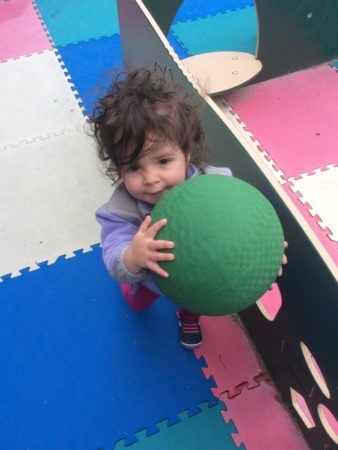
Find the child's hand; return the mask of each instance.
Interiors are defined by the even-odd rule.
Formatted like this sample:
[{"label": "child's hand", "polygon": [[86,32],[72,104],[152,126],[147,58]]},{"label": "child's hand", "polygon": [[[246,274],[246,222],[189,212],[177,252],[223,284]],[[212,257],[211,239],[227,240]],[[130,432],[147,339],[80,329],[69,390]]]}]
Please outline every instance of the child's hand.
[{"label": "child's hand", "polygon": [[156,235],[160,229],[166,225],[168,219],[162,219],[150,226],[151,218],[148,214],[141,225],[133,240],[124,253],[124,263],[127,269],[132,273],[136,273],[145,268],[149,269],[161,276],[166,278],[170,275],[158,265],[158,261],[169,261],[174,259],[174,255],[170,253],[159,252],[158,250],[173,248],[175,244],[171,241],[155,240]]},{"label": "child's hand", "polygon": [[[283,270],[282,266],[286,264],[287,264],[287,258],[285,254],[283,254],[282,261],[282,265],[279,270],[278,275],[278,276],[282,276],[283,272]],[[288,242],[286,241],[284,241],[284,248],[285,250],[288,246]],[[270,290],[273,288],[274,284],[272,284],[270,288]]]},{"label": "child's hand", "polygon": [[[287,263],[287,258],[285,254],[283,254],[282,261],[282,265],[288,264]],[[283,270],[282,266],[281,266],[278,273],[278,276],[282,276],[283,272]],[[284,241],[284,248],[285,250],[288,246],[288,242],[286,241]]]}]

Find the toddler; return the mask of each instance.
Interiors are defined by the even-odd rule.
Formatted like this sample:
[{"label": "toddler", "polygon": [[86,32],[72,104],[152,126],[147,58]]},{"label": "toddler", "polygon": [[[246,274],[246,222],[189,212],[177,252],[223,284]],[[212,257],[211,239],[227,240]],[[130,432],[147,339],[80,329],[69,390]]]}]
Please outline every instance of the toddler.
[{"label": "toddler", "polygon": [[[174,260],[174,253],[161,252],[165,249],[174,249],[175,242],[156,239],[157,232],[167,223],[165,218],[151,225],[151,210],[163,194],[186,179],[205,173],[231,174],[230,169],[207,166],[205,136],[195,109],[187,102],[187,96],[179,85],[169,79],[158,69],[151,72],[145,68],[127,74],[122,78],[117,77],[106,96],[99,101],[92,118],[93,135],[97,143],[99,158],[107,163],[107,174],[112,180],[116,187],[109,201],[97,210],[96,217],[101,226],[101,240],[104,262],[109,272],[121,285],[121,290],[128,305],[136,311],[141,311],[149,307],[161,294],[151,276],[152,272],[168,278],[168,273],[160,267],[159,262]],[[202,338],[198,315],[181,308],[177,313],[180,330],[180,341],[185,348],[192,349],[197,347],[202,343]]]}]

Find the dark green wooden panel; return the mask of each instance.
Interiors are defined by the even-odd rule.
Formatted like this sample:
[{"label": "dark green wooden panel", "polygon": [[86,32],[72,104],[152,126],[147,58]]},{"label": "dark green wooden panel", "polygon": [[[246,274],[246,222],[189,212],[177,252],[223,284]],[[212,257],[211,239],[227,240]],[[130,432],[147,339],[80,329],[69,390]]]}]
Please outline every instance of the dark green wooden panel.
[{"label": "dark green wooden panel", "polygon": [[143,2],[161,29],[164,34],[167,35],[169,31],[171,25],[179,8],[183,1],[184,0],[144,0]]},{"label": "dark green wooden panel", "polygon": [[255,78],[254,82],[261,81],[327,62],[338,56],[338,0],[255,0],[259,23],[259,41],[257,58],[263,63],[263,68],[259,75]]}]

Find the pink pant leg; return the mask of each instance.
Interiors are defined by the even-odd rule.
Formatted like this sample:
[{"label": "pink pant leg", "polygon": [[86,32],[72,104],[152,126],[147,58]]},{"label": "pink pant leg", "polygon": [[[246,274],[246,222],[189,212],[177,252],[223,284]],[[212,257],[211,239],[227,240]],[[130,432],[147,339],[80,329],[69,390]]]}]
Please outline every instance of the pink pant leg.
[{"label": "pink pant leg", "polygon": [[143,284],[138,285],[135,293],[132,293],[132,288],[130,284],[121,284],[121,290],[126,301],[129,306],[133,309],[138,312],[143,311],[152,305],[160,296],[159,294],[155,293],[147,288]]},{"label": "pink pant leg", "polygon": [[181,308],[180,308],[178,312],[178,315],[179,319],[184,321],[189,320],[197,320],[201,317],[199,316],[201,315],[193,313],[185,309]]}]

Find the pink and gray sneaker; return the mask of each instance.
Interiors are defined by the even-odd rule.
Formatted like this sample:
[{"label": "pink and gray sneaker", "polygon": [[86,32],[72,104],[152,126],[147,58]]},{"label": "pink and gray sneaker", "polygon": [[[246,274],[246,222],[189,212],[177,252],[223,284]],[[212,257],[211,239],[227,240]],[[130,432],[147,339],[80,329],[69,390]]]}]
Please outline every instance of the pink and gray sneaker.
[{"label": "pink and gray sneaker", "polygon": [[186,310],[180,309],[177,313],[178,321],[180,328],[180,341],[183,347],[187,349],[193,349],[199,347],[202,342],[202,334],[199,322],[200,315],[192,313]]}]

